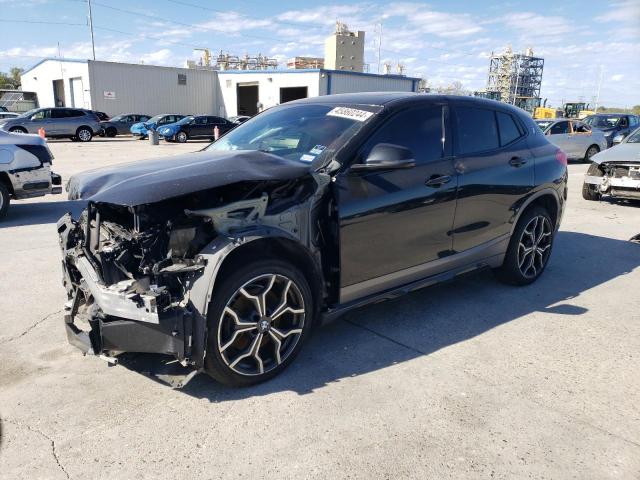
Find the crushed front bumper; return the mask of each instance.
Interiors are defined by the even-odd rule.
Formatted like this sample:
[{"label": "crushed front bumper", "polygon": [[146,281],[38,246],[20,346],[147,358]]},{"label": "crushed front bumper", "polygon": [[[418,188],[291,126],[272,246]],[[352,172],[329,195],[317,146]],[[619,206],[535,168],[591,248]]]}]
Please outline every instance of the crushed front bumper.
[{"label": "crushed front bumper", "polygon": [[583,183],[592,185],[597,188],[600,193],[619,197],[635,199],[640,199],[640,173],[632,176],[607,176],[609,175],[599,176],[586,174]]},{"label": "crushed front bumper", "polygon": [[83,352],[96,355],[129,352],[158,353],[171,355],[188,364],[191,355],[193,316],[188,306],[161,309],[157,307],[160,294],[140,280],[128,280],[105,286],[85,249],[81,245],[68,250],[68,236],[78,228],[68,213],[59,220],[57,226],[63,253],[63,280],[69,299],[65,306],[64,322],[68,341]]}]

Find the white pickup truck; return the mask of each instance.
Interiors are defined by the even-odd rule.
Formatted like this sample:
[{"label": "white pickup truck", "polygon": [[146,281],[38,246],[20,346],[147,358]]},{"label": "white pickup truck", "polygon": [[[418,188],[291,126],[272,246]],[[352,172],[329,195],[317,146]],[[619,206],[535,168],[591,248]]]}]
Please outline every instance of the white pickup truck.
[{"label": "white pickup truck", "polygon": [[0,219],[4,217],[7,213],[11,199],[16,200],[52,194],[58,194],[62,193],[61,177],[51,171],[53,157],[47,145],[45,140],[36,135],[20,134],[11,133],[0,130]]}]

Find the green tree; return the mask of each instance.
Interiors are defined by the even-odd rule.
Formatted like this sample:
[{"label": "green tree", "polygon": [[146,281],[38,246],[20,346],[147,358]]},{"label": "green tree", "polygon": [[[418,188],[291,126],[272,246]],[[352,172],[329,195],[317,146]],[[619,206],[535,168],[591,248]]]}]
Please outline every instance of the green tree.
[{"label": "green tree", "polygon": [[21,68],[17,67],[12,67],[9,71],[9,73],[0,72],[0,88],[4,88],[19,89],[21,85],[20,78],[21,74],[25,71]]}]

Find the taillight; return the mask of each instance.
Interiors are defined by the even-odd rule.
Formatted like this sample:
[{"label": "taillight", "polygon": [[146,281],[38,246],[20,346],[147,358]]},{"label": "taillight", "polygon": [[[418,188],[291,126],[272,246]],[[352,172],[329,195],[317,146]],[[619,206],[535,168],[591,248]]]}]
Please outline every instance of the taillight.
[{"label": "taillight", "polygon": [[568,165],[568,159],[566,153],[564,152],[560,149],[558,149],[555,156],[556,160],[563,165],[566,166]]}]

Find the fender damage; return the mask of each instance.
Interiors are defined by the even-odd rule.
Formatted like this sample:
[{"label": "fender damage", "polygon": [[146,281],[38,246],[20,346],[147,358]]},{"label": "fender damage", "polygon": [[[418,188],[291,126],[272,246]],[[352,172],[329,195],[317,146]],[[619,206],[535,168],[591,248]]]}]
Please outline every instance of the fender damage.
[{"label": "fender damage", "polygon": [[[313,265],[324,296],[328,295],[325,280],[333,269],[319,254],[331,239],[325,224],[332,211],[329,176],[261,152],[252,152],[238,156],[202,153],[195,160],[172,162],[168,172],[158,167],[156,160],[122,171],[92,172],[83,178],[74,178],[69,182],[70,197],[88,199],[87,207],[78,220],[66,214],[57,223],[63,258],[63,281],[69,299],[65,306],[65,325],[69,342],[86,353],[113,355],[122,352],[153,352],[173,355],[184,364],[201,369],[206,352],[207,310],[222,263],[232,252],[255,241],[276,238],[294,242],[304,249]],[[234,171],[233,179],[223,173]],[[245,167],[239,170],[238,161]]]}]

